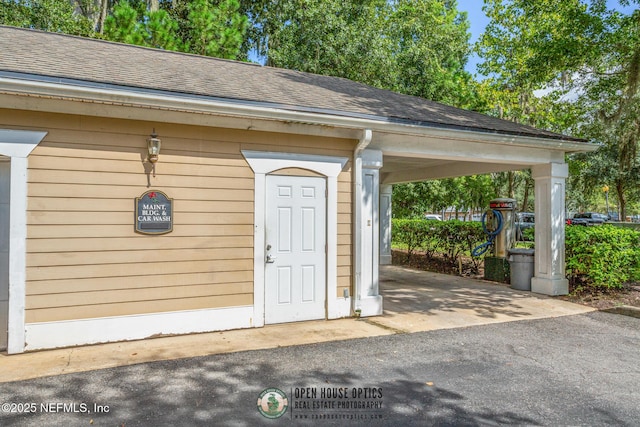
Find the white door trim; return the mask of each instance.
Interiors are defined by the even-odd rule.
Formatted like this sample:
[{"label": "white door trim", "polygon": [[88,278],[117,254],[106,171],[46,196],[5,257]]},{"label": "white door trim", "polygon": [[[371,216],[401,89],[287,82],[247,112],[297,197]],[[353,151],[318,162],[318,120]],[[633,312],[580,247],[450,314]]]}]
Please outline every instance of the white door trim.
[{"label": "white door trim", "polygon": [[43,131],[0,130],[0,155],[11,157],[10,186],[10,210],[9,219],[10,223],[9,236],[9,299],[8,322],[8,341],[7,352],[11,354],[24,352],[25,346],[25,314],[26,292],[26,269],[27,201],[27,182],[28,156],[48,133]]},{"label": "white door trim", "polygon": [[337,213],[338,201],[337,178],[347,162],[349,158],[274,152],[265,152],[242,150],[243,155],[254,172],[254,277],[254,326],[264,326],[264,311],[265,297],[264,293],[265,277],[265,232],[266,198],[266,175],[279,169],[292,168],[299,168],[313,171],[327,177],[327,235],[326,239],[327,247],[327,315],[328,319],[350,316],[350,302],[348,298],[343,301],[337,297]]}]

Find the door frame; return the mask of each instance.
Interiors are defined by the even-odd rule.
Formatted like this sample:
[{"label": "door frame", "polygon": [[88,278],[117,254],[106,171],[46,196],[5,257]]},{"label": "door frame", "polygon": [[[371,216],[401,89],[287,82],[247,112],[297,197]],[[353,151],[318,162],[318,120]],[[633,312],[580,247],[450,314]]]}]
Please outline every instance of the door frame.
[{"label": "door frame", "polygon": [[266,189],[266,175],[281,169],[292,168],[306,169],[317,173],[326,177],[327,183],[326,218],[327,222],[326,235],[327,252],[326,257],[326,291],[327,299],[326,318],[331,319],[349,316],[351,303],[350,298],[337,298],[337,217],[338,199],[337,178],[347,162],[348,158],[305,154],[241,150],[242,154],[254,172],[254,306],[253,326],[258,327],[264,326],[265,300],[265,259]]}]

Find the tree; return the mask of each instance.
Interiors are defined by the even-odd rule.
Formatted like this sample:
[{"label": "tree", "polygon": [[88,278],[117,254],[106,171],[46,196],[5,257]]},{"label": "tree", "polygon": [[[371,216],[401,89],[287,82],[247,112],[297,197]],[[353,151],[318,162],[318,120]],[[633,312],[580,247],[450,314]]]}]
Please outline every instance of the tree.
[{"label": "tree", "polygon": [[116,2],[112,0],[0,0],[0,24],[31,28],[77,35],[103,38],[108,40],[170,50],[175,50],[230,59],[241,57],[242,47],[249,20],[243,14],[238,0],[121,0]]},{"label": "tree", "polygon": [[452,105],[459,106],[465,104],[463,100],[468,94],[463,91],[469,83],[471,77],[464,69],[470,53],[469,40],[469,25],[466,14],[458,11],[456,1],[436,1],[426,0],[416,1],[402,0],[395,2],[385,26],[393,48],[392,57],[396,69],[397,79],[390,89],[403,93],[418,96]]},{"label": "tree", "polygon": [[115,5],[111,15],[107,17],[104,23],[104,37],[109,40],[125,43],[160,48],[168,50],[178,50],[182,47],[182,43],[177,37],[178,23],[169,16],[165,10],[152,11],[147,9],[137,10],[126,0]]},{"label": "tree", "polygon": [[0,24],[69,34],[83,36],[93,36],[93,31],[91,21],[76,13],[74,8],[74,4],[66,0],[0,0]]},{"label": "tree", "polygon": [[253,24],[244,48],[246,52],[253,50],[266,59],[267,65],[347,78],[377,87],[426,98],[458,106],[465,106],[474,98],[472,78],[464,69],[470,51],[467,17],[457,10],[457,2],[453,0],[399,0],[391,2],[383,0],[362,0],[347,2],[336,0],[311,0],[302,2],[294,0],[262,1],[244,1],[243,8]]},{"label": "tree", "polygon": [[394,185],[392,195],[393,213],[395,218],[422,218],[425,213],[436,212],[451,208],[455,209],[456,213],[465,213],[485,210],[489,204],[489,200],[496,197],[490,175],[476,175],[474,176],[462,177]]},{"label": "tree", "polygon": [[187,3],[188,15],[188,25],[186,30],[185,51],[202,55],[233,59],[239,56],[248,24],[248,18],[239,12],[240,6],[238,0],[222,0],[215,4],[210,0],[195,0]]},{"label": "tree", "polygon": [[[494,86],[517,94],[518,103],[510,104],[520,106],[524,117],[530,111],[544,111],[543,107],[531,109],[531,103],[552,102],[556,112],[564,110],[576,114],[577,120],[572,121],[563,116],[551,116],[545,128],[572,134],[603,144],[599,154],[581,159],[580,166],[595,170],[606,156],[613,156],[607,164],[617,166],[599,175],[598,188],[607,183],[616,189],[622,215],[624,215],[627,198],[631,196],[640,179],[634,171],[638,163],[638,144],[640,132],[640,106],[638,102],[640,74],[640,10],[627,15],[607,10],[605,0],[592,0],[588,3],[578,0],[486,0],[484,10],[492,20],[479,44],[479,52],[485,61],[479,68],[487,75],[491,75]],[[549,95],[541,96],[535,90],[543,90]],[[586,179],[590,173],[580,173]],[[638,3],[621,0],[624,4]]]}]

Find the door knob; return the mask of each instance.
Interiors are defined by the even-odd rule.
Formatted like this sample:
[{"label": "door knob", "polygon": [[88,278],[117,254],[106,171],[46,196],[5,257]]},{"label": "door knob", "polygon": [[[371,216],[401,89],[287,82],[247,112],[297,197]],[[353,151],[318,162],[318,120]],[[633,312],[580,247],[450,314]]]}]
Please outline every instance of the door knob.
[{"label": "door knob", "polygon": [[276,259],[276,257],[273,257],[269,254],[267,254],[266,259],[266,263],[274,263]]}]

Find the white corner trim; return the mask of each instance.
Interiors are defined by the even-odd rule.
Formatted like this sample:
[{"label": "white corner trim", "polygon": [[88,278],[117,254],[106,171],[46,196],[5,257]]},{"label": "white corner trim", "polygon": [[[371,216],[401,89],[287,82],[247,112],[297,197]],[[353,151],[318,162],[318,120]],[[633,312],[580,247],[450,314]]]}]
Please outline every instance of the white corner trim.
[{"label": "white corner trim", "polygon": [[27,157],[46,135],[48,132],[11,130],[0,129],[0,155],[10,157],[9,244],[9,296],[8,319],[8,339],[7,352],[10,354],[23,352],[25,347],[25,314],[26,292],[26,268],[27,202],[27,176],[28,162]]},{"label": "white corner trim", "polygon": [[241,150],[242,154],[245,158],[254,172],[254,302],[254,326],[264,326],[265,284],[264,264],[265,259],[266,193],[266,175],[277,170],[287,168],[298,168],[310,170],[325,176],[327,180],[327,257],[326,261],[327,275],[327,318],[336,318],[348,316],[350,311],[343,308],[340,300],[345,300],[337,297],[337,222],[338,192],[337,177],[347,163],[348,158],[327,156],[298,154],[294,153],[268,152]]},{"label": "white corner trim", "polygon": [[195,310],[148,314],[49,322],[26,324],[26,351],[111,342],[142,339],[157,335],[183,334],[209,332],[252,327],[253,306],[244,306],[240,307]]},{"label": "white corner trim", "polygon": [[23,352],[25,344],[25,332],[24,328],[25,320],[26,288],[26,245],[27,175],[27,159],[23,157],[12,157],[10,167],[10,191],[9,214],[9,296],[8,319],[8,341],[7,350],[9,354]]},{"label": "white corner trim", "polygon": [[32,131],[14,130],[0,129],[0,155],[11,157],[19,157],[26,158],[31,152],[44,138],[48,133],[44,131]]}]

